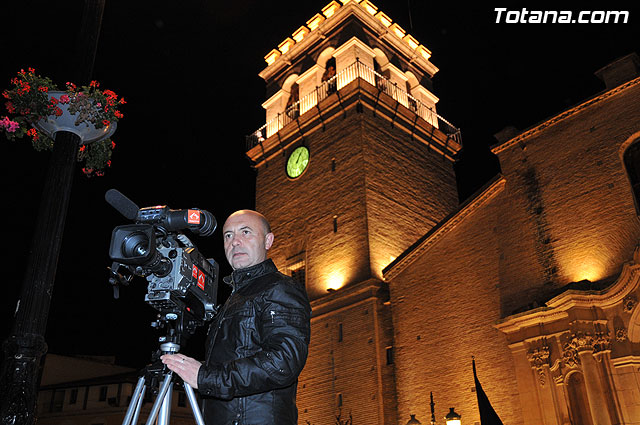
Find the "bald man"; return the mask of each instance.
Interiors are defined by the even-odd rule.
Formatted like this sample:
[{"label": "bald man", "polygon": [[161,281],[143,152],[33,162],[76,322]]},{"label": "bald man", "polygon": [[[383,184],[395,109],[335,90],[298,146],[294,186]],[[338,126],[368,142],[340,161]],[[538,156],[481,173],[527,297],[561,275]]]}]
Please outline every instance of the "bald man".
[{"label": "bald man", "polygon": [[232,286],[232,292],[209,328],[205,363],[180,354],[162,356],[162,361],[192,387],[198,389],[204,401],[204,416],[206,425],[297,425],[296,389],[298,377],[306,361],[310,336],[310,307],[304,285],[279,272],[267,254],[273,243],[274,237],[267,219],[260,213],[250,210],[240,210],[229,216],[223,227],[223,235],[225,255],[234,272],[223,280]]}]

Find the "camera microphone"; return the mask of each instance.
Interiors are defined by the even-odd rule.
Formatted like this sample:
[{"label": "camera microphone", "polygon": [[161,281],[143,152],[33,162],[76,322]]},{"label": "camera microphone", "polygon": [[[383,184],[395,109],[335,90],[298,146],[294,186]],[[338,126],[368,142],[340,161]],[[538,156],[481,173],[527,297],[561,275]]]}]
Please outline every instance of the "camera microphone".
[{"label": "camera microphone", "polygon": [[114,208],[119,212],[126,218],[130,220],[135,220],[138,214],[139,208],[136,204],[116,189],[111,189],[106,192],[105,196],[105,200]]},{"label": "camera microphone", "polygon": [[158,224],[168,231],[179,231],[184,229],[188,229],[195,234],[203,236],[209,236],[213,234],[217,226],[216,218],[210,212],[196,208],[190,209],[172,210],[166,206],[155,206],[140,209],[136,204],[116,189],[109,189],[105,195],[105,200],[126,218],[137,223]]}]

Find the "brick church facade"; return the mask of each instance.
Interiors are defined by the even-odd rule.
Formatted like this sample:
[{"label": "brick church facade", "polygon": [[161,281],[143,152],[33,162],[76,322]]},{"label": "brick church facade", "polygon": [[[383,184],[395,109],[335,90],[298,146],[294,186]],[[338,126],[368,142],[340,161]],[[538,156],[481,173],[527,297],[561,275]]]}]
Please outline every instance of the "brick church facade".
[{"label": "brick church facade", "polygon": [[640,184],[640,78],[620,78],[619,70],[638,71],[637,56],[600,71],[608,90],[524,132],[500,134],[492,152],[499,158],[502,172],[462,205],[458,205],[453,164],[461,148],[460,131],[438,114],[430,80],[438,70],[430,61],[430,51],[368,1],[332,2],[265,57],[268,65],[260,74],[267,84],[266,125],[248,137],[247,153],[257,169],[256,208],[270,218],[277,240],[270,254],[280,269],[305,282],[313,306],[312,335],[309,360],[299,380],[299,423],[332,424],[338,414],[364,424],[406,424],[411,414],[426,424],[431,417],[428,395],[433,391],[439,423],[452,405],[466,423],[480,423],[471,359],[475,358],[482,386],[504,424],[640,424],[640,252],[636,251],[640,237],[638,214]]}]

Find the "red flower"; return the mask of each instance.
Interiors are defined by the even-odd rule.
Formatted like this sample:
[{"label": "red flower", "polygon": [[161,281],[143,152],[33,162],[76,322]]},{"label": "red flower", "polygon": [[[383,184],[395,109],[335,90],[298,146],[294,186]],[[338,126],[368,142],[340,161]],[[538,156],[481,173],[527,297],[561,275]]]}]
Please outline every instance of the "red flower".
[{"label": "red flower", "polygon": [[39,88],[38,86],[38,90],[41,92],[48,93],[48,87],[44,86],[40,86]]},{"label": "red flower", "polygon": [[86,148],[86,146],[85,145],[81,145],[79,149],[80,152],[83,152]]},{"label": "red flower", "polygon": [[102,122],[104,126],[108,126],[110,123],[111,122],[107,120],[103,120],[103,122]]},{"label": "red flower", "polygon": [[[114,149],[116,145],[114,141],[112,141],[111,146],[112,151]],[[109,162],[110,164],[110,161]]]},{"label": "red flower", "polygon": [[93,80],[93,82],[92,80],[89,85],[90,87],[94,87],[96,88],[100,86],[98,85],[100,85],[98,81]]},{"label": "red flower", "polygon": [[37,129],[32,128],[27,131],[27,135],[33,138],[34,141],[39,139],[39,136],[36,130]]},{"label": "red flower", "polygon": [[123,118],[123,114],[119,111],[117,109],[114,113],[115,117],[119,119]]},{"label": "red flower", "polygon": [[15,113],[15,107],[12,102],[6,102],[5,105],[9,113]]},{"label": "red flower", "polygon": [[55,115],[59,117],[60,116],[64,113],[63,112],[61,108],[57,107],[56,106],[54,113],[55,111]]}]

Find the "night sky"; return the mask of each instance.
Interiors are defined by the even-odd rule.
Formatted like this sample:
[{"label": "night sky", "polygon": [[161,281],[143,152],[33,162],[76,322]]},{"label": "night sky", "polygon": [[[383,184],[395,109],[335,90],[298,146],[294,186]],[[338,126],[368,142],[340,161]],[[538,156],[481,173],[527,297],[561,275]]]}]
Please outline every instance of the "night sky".
[{"label": "night sky", "polygon": [[[148,362],[151,351],[157,349],[157,334],[149,325],[156,312],[145,304],[146,282],[139,277],[114,300],[108,278],[108,250],[112,228],[129,222],[104,201],[104,193],[111,188],[118,189],[142,207],[165,203],[174,209],[196,207],[212,212],[221,224],[233,210],[254,207],[255,174],[244,154],[244,137],[264,124],[265,83],[257,74],[266,67],[263,57],[325,6],[329,1],[245,1],[106,1],[93,78],[127,99],[114,141],[113,167],[102,177],[88,179],[76,169],[46,337],[50,352],[61,354],[115,355],[121,364],[139,367]],[[640,50],[640,9],[631,10],[628,24],[496,24],[495,2],[462,7],[452,2],[377,0],[376,6],[433,52],[431,60],[440,70],[433,79],[439,114],[461,129],[464,148],[456,167],[463,200],[500,170],[488,147],[496,143],[492,135],[509,125],[523,130],[605,89],[593,72],[622,56]],[[31,67],[63,86],[74,68],[74,47],[80,26],[82,1],[46,1],[20,0],[3,6],[0,30],[3,50],[0,68],[0,89],[6,88],[18,69]],[[2,263],[4,272],[1,298],[0,337],[6,339],[19,294],[50,153],[34,152],[27,140],[9,142],[0,137],[3,149],[0,185],[5,213]],[[223,275],[231,272],[223,254],[219,230],[209,238],[190,238],[206,256],[218,260]],[[594,4],[580,3],[583,10],[629,10],[629,2],[610,1]],[[510,5],[508,10],[578,10],[577,6],[541,6],[537,3]],[[183,351],[199,357],[202,347],[202,328]],[[221,302],[227,292],[221,288]]]}]

